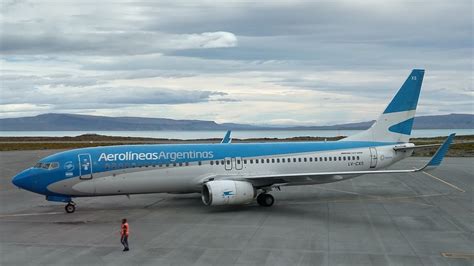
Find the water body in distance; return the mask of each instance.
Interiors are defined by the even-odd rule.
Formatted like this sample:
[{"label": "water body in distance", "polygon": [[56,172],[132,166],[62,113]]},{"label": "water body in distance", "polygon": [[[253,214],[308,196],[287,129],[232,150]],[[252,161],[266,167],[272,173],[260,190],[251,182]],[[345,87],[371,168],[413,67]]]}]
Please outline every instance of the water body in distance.
[{"label": "water body in distance", "polygon": [[[0,131],[0,137],[16,137],[41,136],[52,137],[75,136],[86,134],[97,134],[110,136],[143,137],[171,139],[194,139],[223,138],[225,131]],[[304,136],[319,137],[350,136],[362,130],[251,130],[249,131],[232,131],[232,137],[241,139],[256,138],[287,138]],[[429,137],[446,136],[453,132],[459,135],[474,135],[474,129],[423,129],[421,130],[413,130],[412,137]]]}]

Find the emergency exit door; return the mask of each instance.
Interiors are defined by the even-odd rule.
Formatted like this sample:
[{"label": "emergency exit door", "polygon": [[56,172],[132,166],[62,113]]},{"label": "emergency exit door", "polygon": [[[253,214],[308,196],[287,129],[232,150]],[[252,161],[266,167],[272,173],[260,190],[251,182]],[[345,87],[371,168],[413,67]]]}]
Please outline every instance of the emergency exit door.
[{"label": "emergency exit door", "polygon": [[232,170],[232,159],[230,157],[226,157],[224,160],[225,165],[225,169],[228,170]]},{"label": "emergency exit door", "polygon": [[80,179],[91,179],[92,177],[92,163],[90,154],[80,154],[78,155],[79,163],[79,171]]},{"label": "emergency exit door", "polygon": [[235,169],[238,170],[242,170],[243,168],[243,162],[241,157],[236,157],[235,159],[234,157],[235,165]]}]

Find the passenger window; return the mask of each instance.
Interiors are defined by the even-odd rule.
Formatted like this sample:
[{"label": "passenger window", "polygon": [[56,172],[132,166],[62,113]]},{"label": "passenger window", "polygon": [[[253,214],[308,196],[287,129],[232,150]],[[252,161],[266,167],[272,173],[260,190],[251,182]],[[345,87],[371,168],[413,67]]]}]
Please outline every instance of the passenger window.
[{"label": "passenger window", "polygon": [[295,158],[293,158],[293,162],[296,163],[297,161],[297,159]]},{"label": "passenger window", "polygon": [[244,164],[247,164],[247,160],[245,158],[243,161]]},{"label": "passenger window", "polygon": [[232,161],[228,160],[226,161],[227,165],[230,165],[232,163],[230,162]]},{"label": "passenger window", "polygon": [[275,163],[275,159],[273,157],[271,160],[272,163]]},{"label": "passenger window", "polygon": [[357,156],[357,160],[360,160],[360,158],[361,157]]},{"label": "passenger window", "polygon": [[352,156],[352,159],[355,160],[355,156]]},{"label": "passenger window", "polygon": [[250,159],[250,164],[253,164],[253,159]]},{"label": "passenger window", "polygon": [[269,163],[270,163],[270,159],[266,159],[266,162]]},{"label": "passenger window", "polygon": [[276,159],[277,163],[280,163],[280,159],[278,158]]},{"label": "passenger window", "polygon": [[202,162],[200,161],[198,161],[198,165],[202,165]]},{"label": "passenger window", "polygon": [[340,156],[339,158],[338,156],[338,160],[341,161],[342,161]]},{"label": "passenger window", "polygon": [[242,162],[239,160],[237,160],[237,164],[240,164]]},{"label": "passenger window", "polygon": [[324,157],[324,161],[327,161],[327,157]]},{"label": "passenger window", "polygon": [[318,158],[316,157],[314,157],[314,162],[317,162],[318,160]]},{"label": "passenger window", "polygon": [[179,166],[183,166],[182,161],[181,163],[180,161]]},{"label": "passenger window", "polygon": [[285,163],[285,158],[282,158],[282,163]]},{"label": "passenger window", "polygon": [[109,169],[110,165],[109,164],[105,164],[105,169]]},{"label": "passenger window", "polygon": [[216,165],[219,165],[219,161],[216,161]]},{"label": "passenger window", "polygon": [[306,157],[302,159],[304,160],[302,161],[307,162],[307,158]]},{"label": "passenger window", "polygon": [[332,161],[332,157],[329,157],[329,161]]},{"label": "passenger window", "polygon": [[261,163],[265,163],[265,160],[263,159],[261,159]]},{"label": "passenger window", "polygon": [[164,166],[161,164],[159,164],[158,167],[160,167],[160,168]]},{"label": "passenger window", "polygon": [[312,162],[313,160],[313,158],[311,156],[309,159],[309,162]]},{"label": "passenger window", "polygon": [[166,167],[169,167],[169,164],[167,162]]},{"label": "passenger window", "polygon": [[210,165],[214,165],[214,161],[210,161]]},{"label": "passenger window", "polygon": [[259,159],[255,159],[255,163],[258,164],[259,163]]}]

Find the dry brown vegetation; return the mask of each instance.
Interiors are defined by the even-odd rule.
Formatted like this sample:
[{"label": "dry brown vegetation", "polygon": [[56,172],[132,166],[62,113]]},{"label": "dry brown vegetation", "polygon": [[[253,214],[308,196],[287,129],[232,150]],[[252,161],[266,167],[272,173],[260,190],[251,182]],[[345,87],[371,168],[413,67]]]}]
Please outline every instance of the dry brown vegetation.
[{"label": "dry brown vegetation", "polygon": [[[90,147],[135,144],[162,144],[185,143],[217,143],[221,140],[214,138],[208,139],[195,139],[191,140],[169,139],[144,138],[134,137],[124,137],[108,136],[92,134],[88,134],[75,137],[0,137],[0,151],[23,150],[58,149],[69,149]],[[474,157],[474,135],[469,135],[465,136],[457,136],[447,155],[455,157]],[[332,137],[328,138],[322,137],[316,137],[303,136],[283,139],[273,138],[262,138],[240,139],[233,139],[233,142],[265,142],[304,141],[332,141],[342,139],[344,136]],[[434,138],[415,138],[410,141],[417,145],[434,144],[440,144],[446,137],[436,137]],[[436,151],[436,147],[418,150],[413,154],[416,156],[430,156]]]}]

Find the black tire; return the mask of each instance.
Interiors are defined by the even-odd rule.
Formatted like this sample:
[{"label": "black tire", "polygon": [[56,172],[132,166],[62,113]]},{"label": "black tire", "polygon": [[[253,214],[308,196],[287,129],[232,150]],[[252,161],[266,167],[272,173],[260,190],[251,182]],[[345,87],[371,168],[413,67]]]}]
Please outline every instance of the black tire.
[{"label": "black tire", "polygon": [[263,202],[265,207],[269,207],[273,205],[275,200],[274,201],[274,197],[270,194],[265,194],[265,197],[263,198]]},{"label": "black tire", "polygon": [[260,206],[269,207],[273,205],[275,200],[274,201],[274,197],[270,194],[263,193],[257,196],[257,202]]},{"label": "black tire", "polygon": [[260,194],[257,196],[257,203],[261,206],[263,206],[264,203],[263,202],[264,193]]},{"label": "black tire", "polygon": [[68,203],[65,207],[65,211],[68,213],[74,213],[75,211],[75,206],[72,204]]}]

